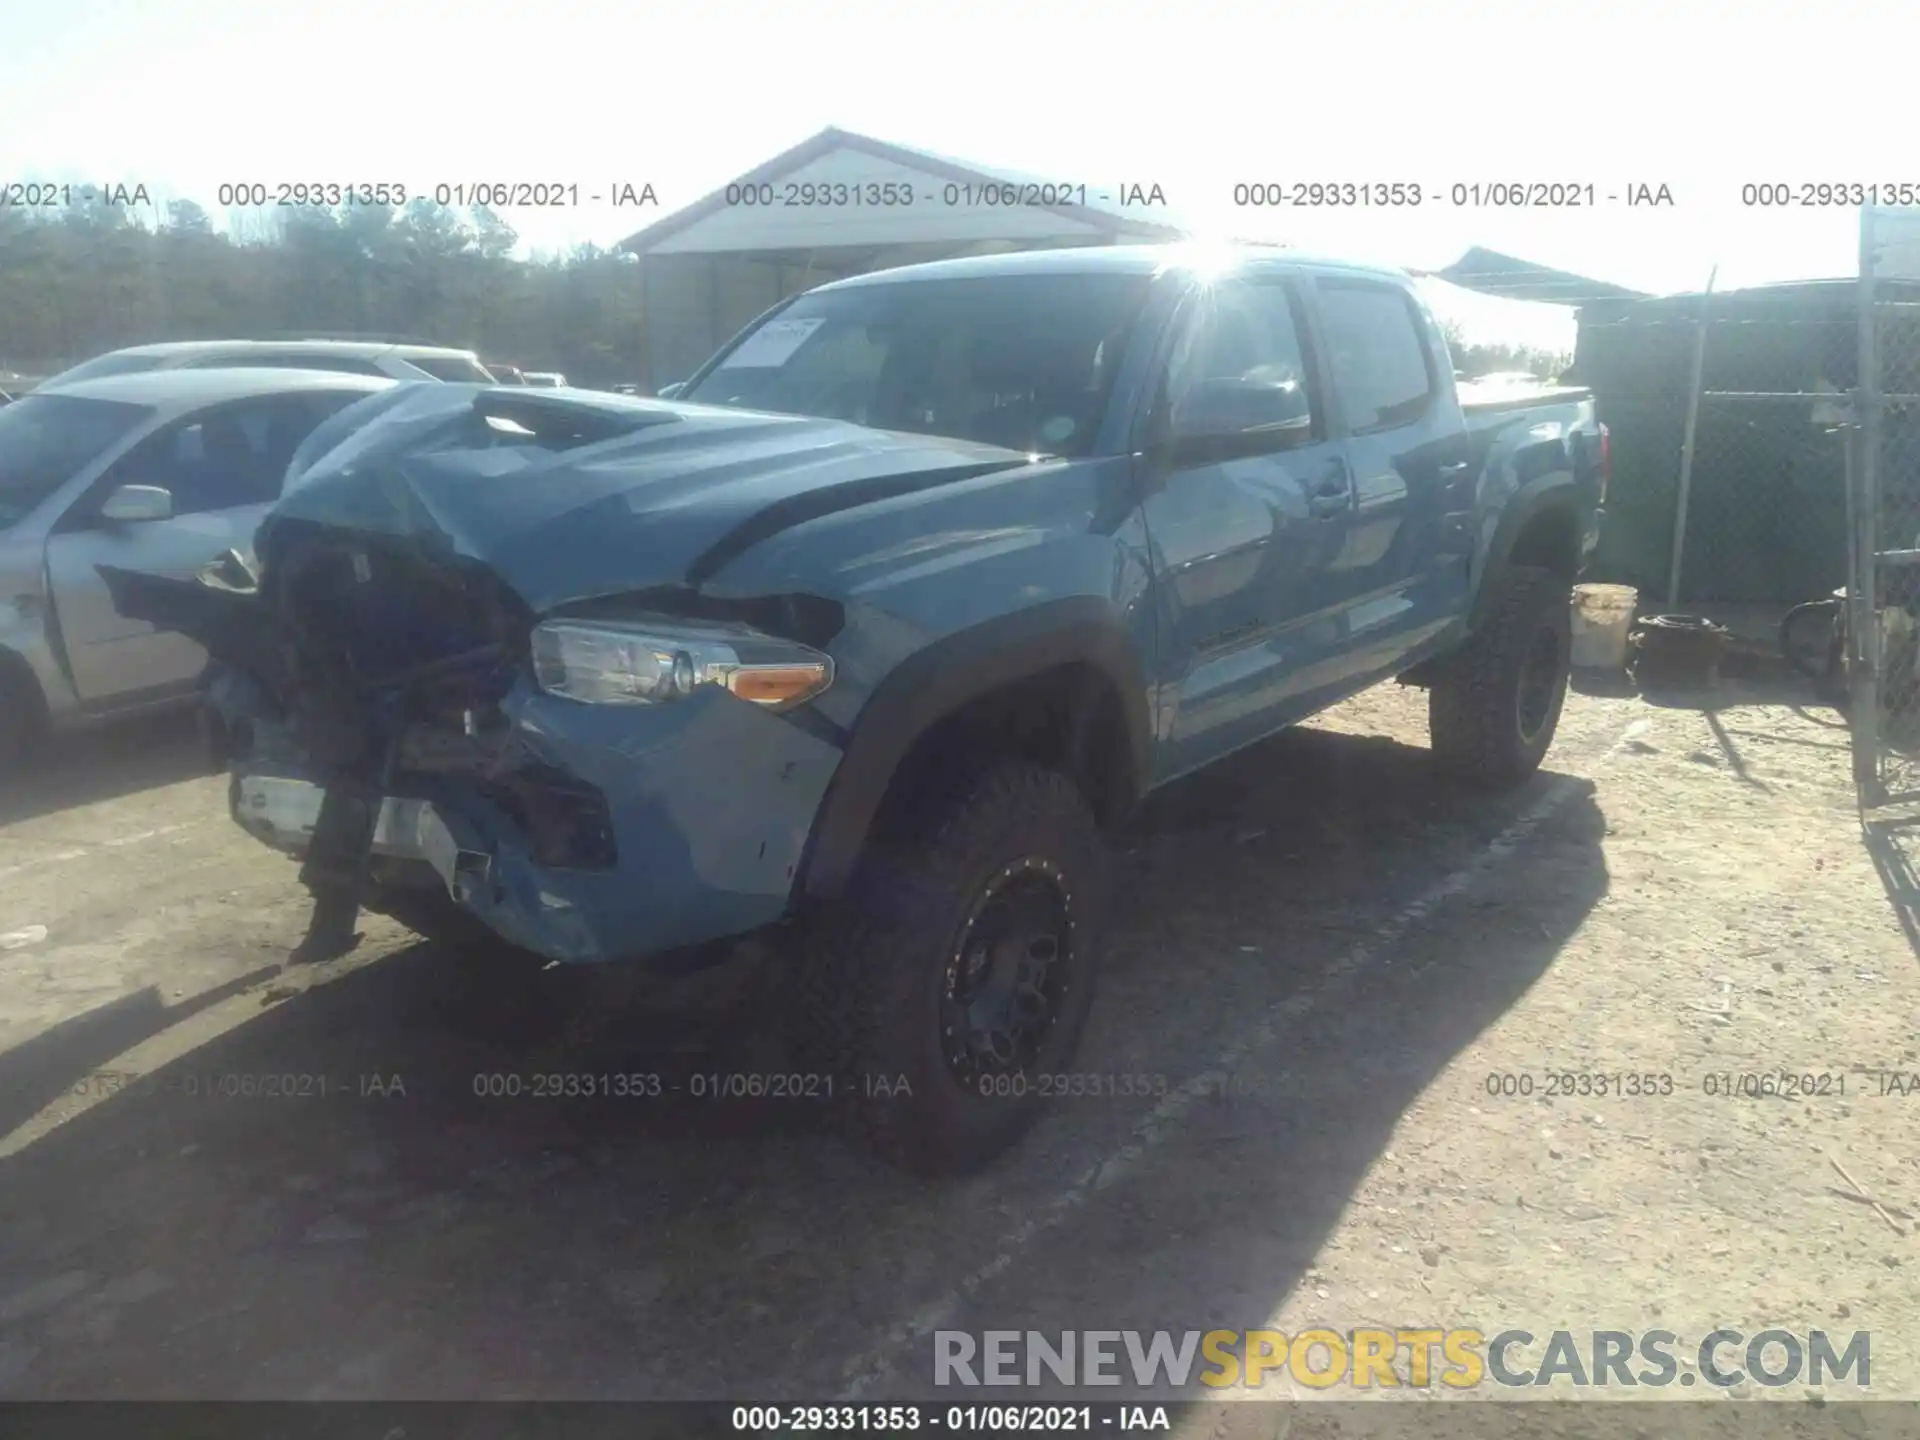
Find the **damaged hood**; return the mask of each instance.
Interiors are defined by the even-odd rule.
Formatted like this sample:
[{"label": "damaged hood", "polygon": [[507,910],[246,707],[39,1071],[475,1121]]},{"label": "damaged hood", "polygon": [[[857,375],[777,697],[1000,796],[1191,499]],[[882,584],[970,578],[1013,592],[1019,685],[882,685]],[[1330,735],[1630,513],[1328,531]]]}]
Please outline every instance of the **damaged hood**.
[{"label": "damaged hood", "polygon": [[345,440],[289,478],[289,490],[261,528],[258,549],[270,565],[278,540],[314,528],[420,541],[427,550],[481,562],[536,614],[578,600],[661,585],[697,586],[761,540],[821,515],[929,487],[1036,463],[1036,457],[985,445],[872,430],[852,424],[634,399],[436,384],[389,392],[353,407],[365,416]]}]

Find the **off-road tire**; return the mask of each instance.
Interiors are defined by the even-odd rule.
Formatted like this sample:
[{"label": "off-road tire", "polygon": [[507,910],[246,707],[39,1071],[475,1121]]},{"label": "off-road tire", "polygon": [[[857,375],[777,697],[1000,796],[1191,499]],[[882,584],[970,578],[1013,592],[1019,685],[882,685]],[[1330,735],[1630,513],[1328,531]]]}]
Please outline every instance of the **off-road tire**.
[{"label": "off-road tire", "polygon": [[[791,1042],[792,1057],[805,1071],[832,1077],[834,1097],[855,1138],[885,1158],[917,1174],[956,1175],[979,1169],[1012,1145],[1033,1125],[1044,1105],[1042,1076],[1060,1072],[1073,1057],[1091,1003],[1110,884],[1109,853],[1099,825],[1080,791],[1063,775],[1028,762],[992,760],[966,766],[914,789],[871,838],[846,895],[807,919],[802,929]],[[1058,891],[1070,939],[1058,954],[1063,987],[1038,1052],[1025,1068],[968,1082],[947,1063],[941,1010],[950,970],[977,909],[1014,870],[1043,875]]]},{"label": "off-road tire", "polygon": [[1550,746],[1564,702],[1571,655],[1570,584],[1545,568],[1514,566],[1507,573],[1483,624],[1461,649],[1440,666],[1428,695],[1431,746],[1441,768],[1458,779],[1486,788],[1507,788],[1524,782],[1538,770]]}]

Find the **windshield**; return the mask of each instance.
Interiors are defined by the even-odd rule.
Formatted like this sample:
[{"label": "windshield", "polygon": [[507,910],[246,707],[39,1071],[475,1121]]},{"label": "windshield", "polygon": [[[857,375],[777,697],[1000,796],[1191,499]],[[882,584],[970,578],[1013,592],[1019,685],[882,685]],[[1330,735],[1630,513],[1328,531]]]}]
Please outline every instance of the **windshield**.
[{"label": "windshield", "polygon": [[442,393],[438,387],[425,381],[396,384],[389,388],[372,392],[364,398],[353,400],[324,420],[306,436],[291,456],[283,482],[283,493],[297,487],[316,463],[372,419],[421,390]]},{"label": "windshield", "polygon": [[414,354],[403,354],[401,358],[442,382],[490,384],[496,383],[495,378],[477,359],[457,355],[445,356]]},{"label": "windshield", "polygon": [[46,388],[115,375],[148,371],[160,368],[162,357],[151,354],[110,353],[82,363],[56,375],[42,384]]},{"label": "windshield", "polygon": [[0,529],[16,523],[79,471],[98,458],[153,413],[150,408],[133,404],[33,392],[0,409]]},{"label": "windshield", "polygon": [[1067,457],[1090,448],[1108,392],[1151,282],[1145,276],[1097,275],[1022,275],[873,284],[803,296],[750,333],[707,374],[676,397],[681,400],[846,420],[883,429],[930,434]]}]

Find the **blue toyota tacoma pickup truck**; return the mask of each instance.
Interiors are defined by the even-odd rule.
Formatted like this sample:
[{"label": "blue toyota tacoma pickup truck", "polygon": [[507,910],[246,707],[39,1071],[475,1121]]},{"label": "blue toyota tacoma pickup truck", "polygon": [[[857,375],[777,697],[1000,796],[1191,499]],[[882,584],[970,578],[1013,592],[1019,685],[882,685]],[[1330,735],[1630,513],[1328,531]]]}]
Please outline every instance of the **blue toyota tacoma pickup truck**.
[{"label": "blue toyota tacoma pickup truck", "polygon": [[1013,1142],[1036,1114],[1009,1076],[1065,1069],[1093,998],[1109,879],[1106,837],[1143,795],[1390,676],[1428,687],[1435,761],[1468,782],[1506,787],[1532,775],[1552,740],[1567,681],[1570,587],[1594,544],[1610,458],[1585,391],[1544,389],[1462,398],[1443,335],[1406,276],[1288,254],[1137,247],[1001,255],[892,270],[819,287],[765,314],[696,373],[673,400],[441,385],[400,388],[351,407],[308,446],[248,560],[189,582],[109,572],[121,608],[193,634],[221,661],[212,684],[239,825],[297,856],[315,900],[307,953],[337,954],[364,906],[432,931],[477,920],[516,946],[558,962],[657,961],[777,928],[799,1067],[834,1080],[865,1136],[889,1157],[927,1172],[973,1168]]}]

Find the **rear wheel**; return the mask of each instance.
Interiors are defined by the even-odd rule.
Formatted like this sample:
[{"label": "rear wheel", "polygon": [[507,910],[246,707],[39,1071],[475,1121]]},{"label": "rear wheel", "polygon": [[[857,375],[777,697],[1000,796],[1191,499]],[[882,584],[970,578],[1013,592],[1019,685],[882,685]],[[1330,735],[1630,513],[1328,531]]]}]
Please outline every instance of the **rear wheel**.
[{"label": "rear wheel", "polygon": [[1507,574],[1484,625],[1441,667],[1429,694],[1430,739],[1437,759],[1447,771],[1471,783],[1497,788],[1520,784],[1538,770],[1551,743],[1565,698],[1571,655],[1570,583],[1544,568],[1515,566]]},{"label": "rear wheel", "polygon": [[829,1076],[862,1138],[884,1157],[922,1174],[955,1174],[977,1169],[1016,1142],[1040,1115],[1044,1076],[1059,1072],[1073,1056],[1090,1007],[1109,880],[1105,840],[1083,797],[1065,776],[1026,762],[994,761],[967,769],[922,794],[909,817],[872,842],[849,895],[815,919],[805,943],[794,1049],[806,1068]]}]

